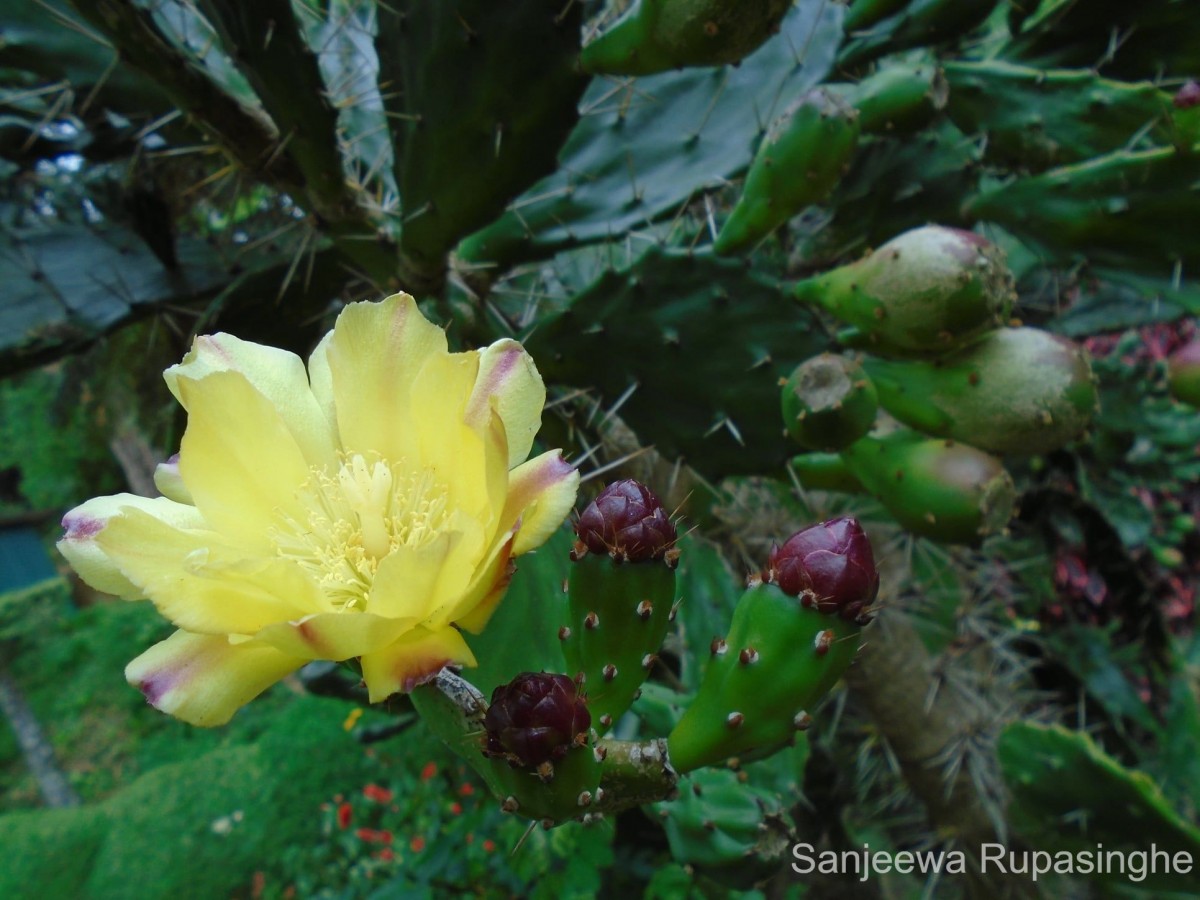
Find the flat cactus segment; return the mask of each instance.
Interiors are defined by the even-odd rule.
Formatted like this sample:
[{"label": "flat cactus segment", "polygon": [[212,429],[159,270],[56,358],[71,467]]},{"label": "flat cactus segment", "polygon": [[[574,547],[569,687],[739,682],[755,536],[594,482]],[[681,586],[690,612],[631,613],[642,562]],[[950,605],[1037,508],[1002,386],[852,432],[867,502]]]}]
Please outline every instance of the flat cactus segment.
[{"label": "flat cactus segment", "polygon": [[547,257],[559,249],[617,237],[675,213],[690,199],[731,179],[750,163],[756,135],[763,133],[770,119],[829,73],[840,34],[840,6],[822,0],[800,0],[784,20],[781,34],[736,66],[665,73],[614,86],[608,79],[595,79],[582,102],[583,116],[559,156],[560,169],[511,203],[506,215],[461,243],[457,253],[468,262],[505,265]]},{"label": "flat cactus segment", "polygon": [[875,383],[881,407],[903,422],[930,434],[951,438],[993,453],[1027,455],[1050,452],[1077,438],[1089,424],[1099,402],[1096,385],[1086,350],[1066,338],[1033,328],[1008,328],[991,333],[970,347],[933,361],[890,361],[869,357],[863,367]]},{"label": "flat cactus segment", "polygon": [[747,589],[735,608],[728,635],[712,642],[713,655],[695,698],[667,740],[671,764],[681,773],[736,757],[769,754],[789,741],[811,721],[809,713],[839,679],[858,651],[860,627],[836,615],[828,615],[803,606],[798,598],[786,595],[777,585],[763,583]]},{"label": "flat cactus segment", "polygon": [[583,676],[582,685],[597,733],[603,735],[627,710],[650,673],[666,635],[676,597],[675,569],[658,560],[620,563],[606,556],[588,553],[572,565],[568,581],[567,618],[560,633],[567,673],[574,677]]},{"label": "flat cactus segment", "polygon": [[745,180],[742,195],[714,242],[714,252],[724,255],[749,249],[806,207],[826,199],[844,172],[857,146],[859,131],[857,111],[827,89],[817,88],[803,96],[771,124],[758,149]]},{"label": "flat cactus segment", "polygon": [[1134,148],[1134,141],[1158,145],[1195,143],[1191,121],[1198,113],[1173,108],[1171,95],[1149,82],[1125,83],[1099,77],[1091,70],[1044,70],[993,60],[982,62],[953,61],[943,66],[950,89],[947,114],[962,131],[986,133],[985,157],[991,161],[1032,170],[1081,161],[1111,151]]},{"label": "flat cactus segment", "polygon": [[839,92],[859,113],[859,128],[864,133],[898,134],[915,132],[925,128],[946,105],[948,98],[948,87],[939,65],[931,55],[920,53],[915,59],[895,62],[882,67],[856,84],[831,84],[828,88]]},{"label": "flat cactus segment", "polygon": [[462,237],[494,220],[512,199],[555,168],[558,151],[578,119],[577,105],[588,80],[576,70],[582,20],[582,5],[545,0],[512,4],[475,0],[433,3],[405,0],[379,7],[376,48],[380,62],[380,77],[396,150],[396,179],[403,205],[402,251],[425,272],[440,270],[444,256]]},{"label": "flat cactus segment", "polygon": [[907,530],[939,542],[974,545],[1006,526],[1012,515],[1016,497],[1013,480],[999,460],[971,446],[933,438],[903,428],[881,436],[867,436],[841,453],[847,470]]},{"label": "flat cactus segment", "polygon": [[863,65],[883,55],[917,47],[931,46],[960,39],[985,21],[999,0],[913,0],[899,11],[878,23],[865,33],[850,37],[839,51],[838,64],[841,69],[852,69]]},{"label": "flat cactus segment", "polygon": [[797,284],[793,292],[798,300],[821,307],[859,332],[862,345],[882,354],[903,355],[942,353],[964,345],[1006,322],[1015,294],[1002,250],[973,232],[928,225],[901,234],[860,260]]},{"label": "flat cactus segment", "polygon": [[726,870],[729,876],[740,876],[738,885],[748,889],[755,878],[764,878],[776,872],[793,843],[790,830],[792,825],[782,797],[756,786],[743,783],[736,772],[725,769],[700,769],[681,784],[678,798],[657,806],[674,861],[700,867],[707,873],[719,878],[718,870]]},{"label": "flat cactus segment", "polygon": [[579,59],[584,71],[595,74],[648,75],[688,66],[710,66],[738,62],[756,49],[779,30],[781,22],[791,5],[791,0],[749,0],[733,4],[723,0],[638,0],[625,15],[585,47]]},{"label": "flat cactus segment", "polygon": [[787,313],[788,301],[779,284],[731,259],[653,248],[626,270],[608,270],[574,298],[568,310],[541,323],[525,342],[547,380],[595,389],[607,404],[627,395],[619,413],[644,443],[653,443],[665,456],[686,458],[687,463],[708,476],[761,471],[782,464],[789,452],[778,421],[779,383],[799,362],[826,349],[827,339],[815,326],[815,317],[802,310]]},{"label": "flat cactus segment", "polygon": [[[1033,846],[1049,851],[1090,851],[1094,854],[1102,843],[1104,852],[1156,851],[1194,861],[1200,854],[1200,830],[1179,815],[1147,774],[1127,768],[1100,749],[1088,734],[1056,726],[1014,721],[1000,735],[997,751],[1003,777],[1014,800],[1009,813],[1016,828]],[[1183,874],[1175,866],[1164,866],[1160,863],[1137,884],[1143,891],[1193,891],[1196,885],[1195,873]],[[1118,871],[1098,872],[1098,877],[1126,886],[1131,882],[1127,872]]]},{"label": "flat cactus segment", "polygon": [[1162,148],[1136,152],[1118,151],[1083,162],[1016,179],[967,200],[963,211],[972,217],[998,223],[1057,262],[1069,263],[1083,256],[1095,264],[1167,276],[1178,265],[1186,272],[1200,265],[1200,219],[1194,213],[1200,190],[1200,155]]},{"label": "flat cactus segment", "polygon": [[784,423],[790,437],[809,450],[840,450],[867,434],[873,425],[878,407],[878,398],[873,384],[857,363],[842,356],[827,353],[814,357],[797,367],[784,385],[781,396],[781,404]]}]

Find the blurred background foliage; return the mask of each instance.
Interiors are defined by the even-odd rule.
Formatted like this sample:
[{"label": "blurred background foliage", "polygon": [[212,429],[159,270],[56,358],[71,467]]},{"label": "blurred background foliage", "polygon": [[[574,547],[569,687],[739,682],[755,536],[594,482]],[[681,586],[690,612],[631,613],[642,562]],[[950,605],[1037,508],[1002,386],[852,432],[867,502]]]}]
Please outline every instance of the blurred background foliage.
[{"label": "blurred background foliage", "polygon": [[[195,731],[149,710],[122,679],[123,665],[162,632],[153,609],[111,602],[65,577],[12,588],[0,598],[0,673],[29,709],[80,804],[47,809],[15,730],[0,729],[0,896],[535,896],[998,896],[1033,888],[890,875],[861,886],[831,876],[803,883],[783,872],[795,840],[826,849],[964,847],[986,834],[1043,848],[1159,842],[1200,852],[1196,595],[1200,558],[1200,416],[1168,393],[1167,359],[1195,338],[1200,257],[1200,20],[1186,0],[799,1],[784,5],[778,32],[735,64],[689,65],[649,74],[584,74],[579,49],[609,31],[628,3],[371,0],[11,0],[0,13],[0,535],[34,528],[48,542],[61,512],[88,496],[125,489],[147,493],[151,466],[176,450],[183,422],[159,380],[196,334],[223,330],[305,354],[344,302],[410,290],[462,347],[514,335],[526,341],[552,389],[542,440],[567,449],[589,475],[633,474],[653,485],[696,531],[686,539],[680,616],[657,674],[619,733],[662,733],[679,713],[671,698],[695,689],[711,635],[721,633],[744,574],[761,567],[771,542],[814,520],[851,512],[867,522],[882,564],[884,609],[862,660],[796,749],[737,771],[696,774],[704,792],[612,821],[526,836],[399,703],[364,711],[353,685],[328,670],[285,682],[219,732]],[[926,222],[976,229],[1003,248],[1017,281],[1019,319],[1078,340],[1091,351],[1102,403],[1089,434],[1068,448],[1010,463],[1020,493],[1019,516],[979,547],[945,547],[902,531],[871,498],[802,490],[789,472],[777,384],[798,363],[836,344],[831,321],[788,300],[788,285]],[[742,254],[718,258],[711,248],[765,130],[786,108],[820,84],[858,107],[864,133],[831,190]],[[554,615],[567,535],[525,563],[482,647],[481,687],[558,659],[539,624]],[[868,117],[871,79],[914,71],[928,84]],[[1092,886],[1058,878],[1047,896],[1088,896]],[[1142,891],[1193,896],[1195,885],[1149,881]],[[1129,815],[1105,816],[1107,797],[1121,796]]]}]

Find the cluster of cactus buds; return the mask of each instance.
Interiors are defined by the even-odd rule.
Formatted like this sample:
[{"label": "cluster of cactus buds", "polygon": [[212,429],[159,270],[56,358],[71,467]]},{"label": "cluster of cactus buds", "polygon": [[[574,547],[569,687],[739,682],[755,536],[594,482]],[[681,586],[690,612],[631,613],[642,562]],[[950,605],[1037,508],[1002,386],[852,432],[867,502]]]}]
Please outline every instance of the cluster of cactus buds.
[{"label": "cluster of cactus buds", "polygon": [[772,552],[768,569],[750,585],[735,607],[728,634],[711,641],[712,657],[696,695],[667,740],[672,763],[680,773],[733,758],[744,759],[773,753],[811,725],[814,706],[833,686],[858,653],[860,629],[868,622],[878,589],[878,579],[871,547],[857,520],[841,519],[822,523],[795,534]]},{"label": "cluster of cactus buds", "polygon": [[1086,351],[1068,339],[1033,328],[1006,326],[1015,292],[1001,250],[973,232],[927,225],[902,234],[859,261],[799,283],[793,291],[798,300],[824,309],[849,327],[842,340],[872,353],[858,361],[820,356],[800,366],[784,386],[782,404],[788,435],[811,452],[792,461],[802,483],[818,489],[871,492],[907,530],[942,542],[974,544],[1005,526],[1015,506],[1015,484],[997,455],[1048,453],[1079,437],[1096,411],[1099,395]]}]

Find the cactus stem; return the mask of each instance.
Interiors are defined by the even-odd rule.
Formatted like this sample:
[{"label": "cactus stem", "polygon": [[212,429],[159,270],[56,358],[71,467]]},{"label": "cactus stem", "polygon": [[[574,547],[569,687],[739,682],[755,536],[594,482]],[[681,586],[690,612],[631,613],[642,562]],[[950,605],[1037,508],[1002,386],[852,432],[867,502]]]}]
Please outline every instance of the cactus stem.
[{"label": "cactus stem", "polygon": [[727,727],[731,729],[739,728],[744,723],[744,715],[740,712],[735,711],[728,714],[726,718]]},{"label": "cactus stem", "polygon": [[802,731],[807,730],[813,723],[813,718],[807,711],[801,711],[793,717],[793,724],[797,731]]}]

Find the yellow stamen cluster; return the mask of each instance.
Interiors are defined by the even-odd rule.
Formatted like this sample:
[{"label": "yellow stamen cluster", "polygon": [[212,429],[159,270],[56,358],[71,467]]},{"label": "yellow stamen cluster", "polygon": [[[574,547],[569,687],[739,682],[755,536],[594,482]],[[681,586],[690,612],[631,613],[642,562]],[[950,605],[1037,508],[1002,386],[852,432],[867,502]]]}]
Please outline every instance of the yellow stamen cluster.
[{"label": "yellow stamen cluster", "polygon": [[412,471],[405,461],[391,462],[373,455],[356,454],[342,459],[336,472],[314,467],[298,498],[308,514],[302,522],[290,517],[270,535],[280,556],[296,562],[314,576],[335,609],[364,611],[378,564],[401,545],[417,549],[445,531],[451,515],[446,487],[436,480],[433,470]]}]

